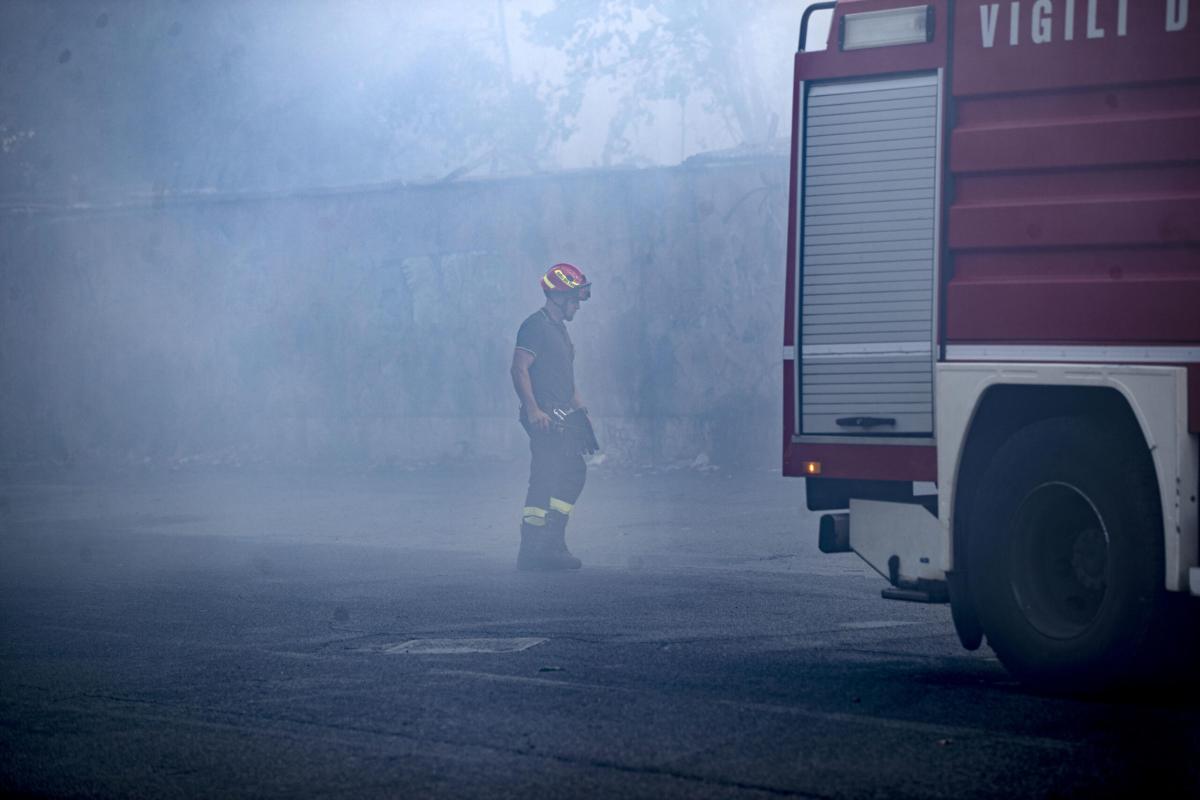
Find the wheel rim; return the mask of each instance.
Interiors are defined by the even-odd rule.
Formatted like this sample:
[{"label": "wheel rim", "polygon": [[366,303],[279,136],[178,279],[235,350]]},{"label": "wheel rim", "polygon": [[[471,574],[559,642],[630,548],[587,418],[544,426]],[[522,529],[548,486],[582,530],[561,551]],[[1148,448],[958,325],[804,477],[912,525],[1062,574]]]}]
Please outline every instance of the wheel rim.
[{"label": "wheel rim", "polygon": [[1010,555],[1011,586],[1018,606],[1030,624],[1045,636],[1060,639],[1072,638],[1084,633],[1097,617],[1107,592],[1110,555],[1110,540],[1103,520],[1093,503],[1080,489],[1069,484],[1056,482],[1039,485],[1024,498],[1013,520]]}]

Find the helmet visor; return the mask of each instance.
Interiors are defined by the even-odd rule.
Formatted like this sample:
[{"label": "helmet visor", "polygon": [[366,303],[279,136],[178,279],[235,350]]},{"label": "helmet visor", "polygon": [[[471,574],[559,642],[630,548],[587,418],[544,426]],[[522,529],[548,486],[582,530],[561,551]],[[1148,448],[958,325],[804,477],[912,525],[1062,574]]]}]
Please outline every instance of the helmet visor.
[{"label": "helmet visor", "polygon": [[576,291],[576,293],[579,301],[585,301],[589,299],[591,295],[591,283],[580,286]]}]

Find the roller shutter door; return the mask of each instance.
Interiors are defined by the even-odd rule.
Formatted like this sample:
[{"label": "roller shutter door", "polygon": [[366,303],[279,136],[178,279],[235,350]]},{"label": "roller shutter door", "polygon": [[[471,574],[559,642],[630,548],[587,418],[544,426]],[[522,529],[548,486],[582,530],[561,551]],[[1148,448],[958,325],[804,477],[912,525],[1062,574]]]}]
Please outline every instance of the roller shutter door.
[{"label": "roller shutter door", "polygon": [[800,368],[801,431],[806,434],[930,434],[933,426],[933,296],[936,244],[938,76],[932,75],[809,85],[804,137],[801,272]]}]

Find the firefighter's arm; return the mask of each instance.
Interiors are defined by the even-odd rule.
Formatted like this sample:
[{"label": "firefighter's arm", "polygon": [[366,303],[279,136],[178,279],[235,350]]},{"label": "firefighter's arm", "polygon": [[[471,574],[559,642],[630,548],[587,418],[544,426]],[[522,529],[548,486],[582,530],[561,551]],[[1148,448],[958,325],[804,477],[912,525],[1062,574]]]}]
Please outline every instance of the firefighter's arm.
[{"label": "firefighter's arm", "polygon": [[574,388],[572,402],[572,409],[582,409],[586,414],[586,409],[580,393],[577,387]]},{"label": "firefighter's arm", "polygon": [[514,388],[519,399],[527,421],[536,428],[543,431],[548,430],[550,423],[550,419],[538,406],[534,397],[529,371],[529,367],[533,363],[535,355],[527,350],[519,347],[514,350],[512,365],[510,371]]}]

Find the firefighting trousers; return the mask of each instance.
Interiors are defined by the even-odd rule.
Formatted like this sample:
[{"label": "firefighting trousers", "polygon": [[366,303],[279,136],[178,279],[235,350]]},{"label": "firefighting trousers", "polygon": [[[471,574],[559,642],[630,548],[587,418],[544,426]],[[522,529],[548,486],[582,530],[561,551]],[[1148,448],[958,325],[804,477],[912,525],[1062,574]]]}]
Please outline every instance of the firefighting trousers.
[{"label": "firefighting trousers", "polygon": [[530,437],[531,461],[529,483],[522,520],[527,524],[535,526],[545,526],[549,515],[550,520],[558,519],[564,524],[582,491],[586,478],[586,464],[577,447],[560,431],[543,432],[526,425],[526,430]]}]

